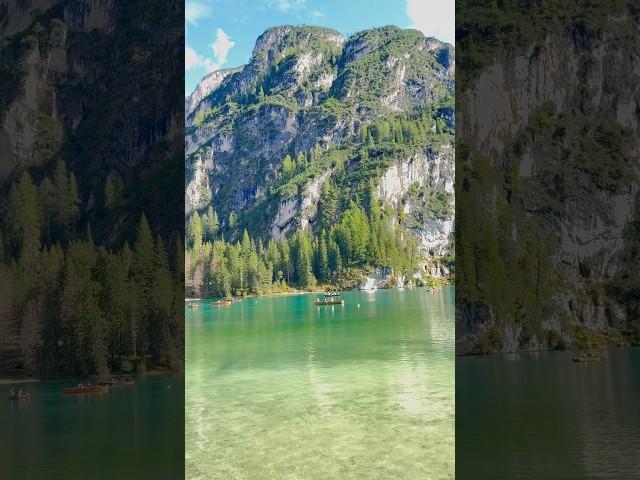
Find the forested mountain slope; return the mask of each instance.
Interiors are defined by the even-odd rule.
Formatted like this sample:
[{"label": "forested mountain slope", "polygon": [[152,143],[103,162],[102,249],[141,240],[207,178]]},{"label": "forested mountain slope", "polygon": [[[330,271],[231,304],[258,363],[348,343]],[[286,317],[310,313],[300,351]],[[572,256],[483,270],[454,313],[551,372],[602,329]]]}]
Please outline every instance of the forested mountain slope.
[{"label": "forested mountain slope", "polygon": [[[346,38],[332,29],[284,26],[271,28],[258,38],[249,64],[239,68],[214,72],[206,76],[186,102],[186,202],[187,240],[190,253],[186,275],[195,293],[224,294],[241,287],[264,292],[273,282],[309,286],[317,280],[329,284],[349,270],[393,272],[393,281],[421,283],[431,276],[448,277],[453,266],[454,99],[454,47],[415,31],[389,27],[363,31]],[[234,274],[235,256],[244,259],[246,273]],[[247,230],[246,246],[236,245]],[[228,270],[231,279],[214,277]]]}]

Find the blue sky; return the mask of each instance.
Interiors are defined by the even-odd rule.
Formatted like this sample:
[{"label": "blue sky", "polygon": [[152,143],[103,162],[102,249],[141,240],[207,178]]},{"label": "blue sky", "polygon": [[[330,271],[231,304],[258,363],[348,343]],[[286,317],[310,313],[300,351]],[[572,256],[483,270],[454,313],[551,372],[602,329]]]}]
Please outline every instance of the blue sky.
[{"label": "blue sky", "polygon": [[330,27],[348,35],[364,29],[388,25],[396,25],[403,28],[416,28],[428,35],[454,43],[454,0],[186,0],[185,13],[186,44],[185,51],[185,93],[191,93],[201,78],[210,71],[243,65],[248,62],[257,37],[269,27],[286,24],[298,25],[303,24]]}]

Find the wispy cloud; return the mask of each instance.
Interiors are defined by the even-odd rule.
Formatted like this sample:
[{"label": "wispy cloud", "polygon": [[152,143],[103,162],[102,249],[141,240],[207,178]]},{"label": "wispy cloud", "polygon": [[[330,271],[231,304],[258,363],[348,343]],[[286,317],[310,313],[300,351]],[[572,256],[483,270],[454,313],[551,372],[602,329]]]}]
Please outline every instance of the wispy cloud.
[{"label": "wispy cloud", "polygon": [[207,73],[218,69],[219,65],[215,63],[212,59],[202,56],[196,52],[192,47],[186,46],[185,49],[185,70],[204,69]]},{"label": "wispy cloud", "polygon": [[223,64],[226,62],[228,53],[230,49],[234,47],[235,44],[222,28],[217,28],[216,33],[216,40],[210,45],[219,64]]},{"label": "wispy cloud", "polygon": [[406,7],[406,12],[412,22],[412,27],[422,31],[425,35],[435,37],[440,40],[455,44],[455,0],[407,0]]},{"label": "wispy cloud", "polygon": [[268,6],[272,8],[276,8],[281,11],[284,12],[301,9],[301,8],[305,7],[307,0],[268,0]]},{"label": "wispy cloud", "polygon": [[198,25],[198,20],[209,17],[212,12],[210,6],[197,2],[192,1],[188,1],[185,5],[185,18],[186,22],[196,26]]},{"label": "wispy cloud", "polygon": [[315,19],[320,19],[325,17],[325,15],[323,12],[316,10],[315,10],[310,13],[310,16]]},{"label": "wispy cloud", "polygon": [[222,28],[217,28],[216,33],[216,39],[210,46],[213,51],[215,61],[211,58],[199,54],[196,50],[189,46],[185,46],[185,71],[200,69],[210,72],[219,69],[227,60],[229,50],[234,47],[235,43]]}]

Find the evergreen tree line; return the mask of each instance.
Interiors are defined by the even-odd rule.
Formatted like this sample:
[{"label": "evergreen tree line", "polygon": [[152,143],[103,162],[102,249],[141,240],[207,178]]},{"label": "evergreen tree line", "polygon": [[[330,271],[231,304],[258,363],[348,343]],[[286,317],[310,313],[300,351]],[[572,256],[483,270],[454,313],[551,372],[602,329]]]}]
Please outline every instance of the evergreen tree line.
[{"label": "evergreen tree line", "polygon": [[[75,178],[60,161],[52,174],[36,185],[26,170],[11,186],[3,217],[7,219],[0,233],[0,276],[11,280],[0,285],[0,351],[16,354],[14,364],[0,367],[20,369],[48,377],[97,373],[104,376],[113,371],[144,370],[157,367],[176,369],[181,368],[183,344],[183,256],[181,239],[177,238],[168,249],[160,236],[154,237],[144,214],[140,216],[135,239],[131,247],[126,241],[120,249],[111,251],[95,243],[88,224],[82,225],[82,207]],[[113,209],[117,203],[118,187],[108,180],[104,192],[105,209]]]},{"label": "evergreen tree line", "polygon": [[423,259],[414,236],[399,224],[391,207],[382,205],[376,194],[374,184],[370,182],[367,195],[352,201],[344,212],[339,210],[337,188],[329,180],[324,183],[318,206],[318,213],[314,228],[297,229],[289,236],[278,241],[250,238],[246,228],[238,242],[227,242],[221,233],[218,215],[211,206],[201,215],[196,211],[190,218],[186,227],[186,277],[188,293],[206,296],[228,296],[239,293],[261,294],[293,287],[312,289],[318,284],[331,284],[350,269],[364,269],[372,267],[389,267],[396,273],[413,274]]}]

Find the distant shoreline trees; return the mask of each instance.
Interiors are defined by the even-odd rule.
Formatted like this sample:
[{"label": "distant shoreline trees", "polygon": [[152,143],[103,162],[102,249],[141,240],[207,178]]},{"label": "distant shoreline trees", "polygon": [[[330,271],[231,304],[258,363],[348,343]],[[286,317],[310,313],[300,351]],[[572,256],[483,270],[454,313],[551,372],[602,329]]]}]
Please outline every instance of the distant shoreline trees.
[{"label": "distant shoreline trees", "polygon": [[204,234],[206,225],[217,224],[217,215],[211,207],[201,216],[196,212],[188,220],[186,231],[185,275],[188,293],[211,297],[227,297],[237,292],[255,294],[261,294],[293,287],[312,290],[318,283],[330,284],[347,268],[361,269],[386,267],[403,274],[416,272],[423,258],[419,253],[416,237],[399,225],[389,206],[383,208],[372,183],[367,196],[359,204],[354,201],[339,215],[331,183],[326,181],[320,198],[318,215],[319,225],[315,232],[312,228],[294,230],[291,235],[277,241],[270,239],[265,243],[261,238],[251,238],[245,228],[240,241],[227,242],[222,234],[213,237]]}]

